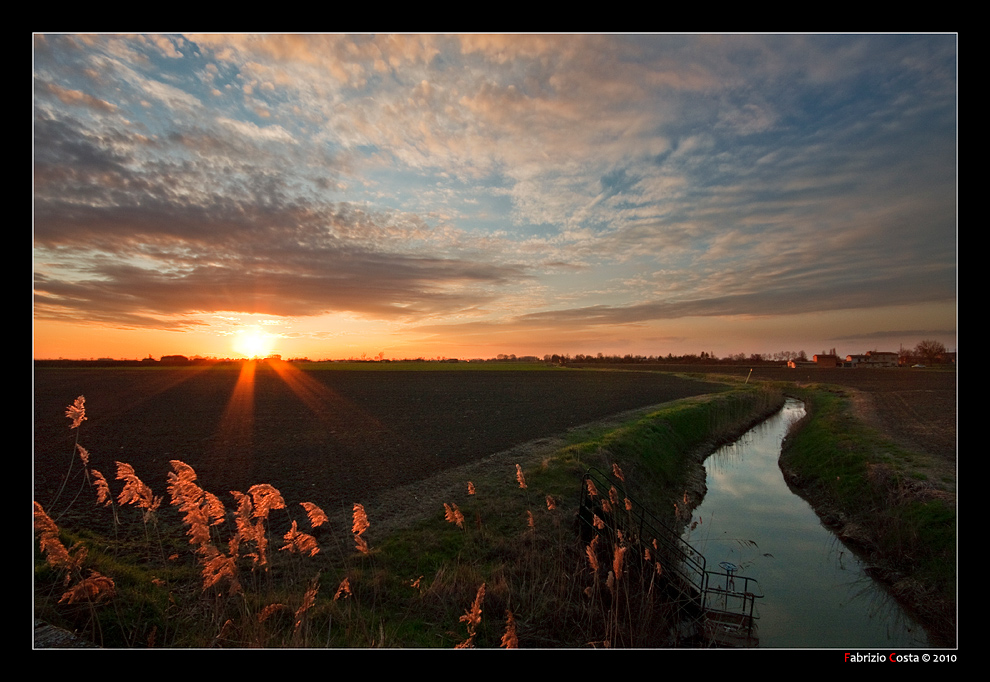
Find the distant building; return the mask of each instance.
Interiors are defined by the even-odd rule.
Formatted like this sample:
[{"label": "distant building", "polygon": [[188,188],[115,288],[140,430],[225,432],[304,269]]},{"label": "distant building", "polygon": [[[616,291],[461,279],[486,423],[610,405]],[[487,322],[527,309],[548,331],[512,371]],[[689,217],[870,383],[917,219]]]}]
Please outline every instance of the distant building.
[{"label": "distant building", "polygon": [[833,354],[815,354],[813,358],[815,365],[819,367],[832,368],[839,366],[839,361],[837,355]]},{"label": "distant building", "polygon": [[898,352],[867,351],[864,355],[846,355],[846,362],[849,366],[856,367],[862,366],[867,367],[897,367],[899,362]]}]

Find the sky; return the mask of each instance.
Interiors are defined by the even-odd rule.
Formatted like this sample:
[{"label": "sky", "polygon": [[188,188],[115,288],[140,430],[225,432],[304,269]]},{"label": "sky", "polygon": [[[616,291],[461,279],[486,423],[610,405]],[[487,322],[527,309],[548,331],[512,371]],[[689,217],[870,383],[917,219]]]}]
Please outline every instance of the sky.
[{"label": "sky", "polygon": [[33,334],[35,358],[280,355],[284,358],[487,358],[502,354],[730,355],[790,351],[854,353],[910,347],[927,338],[957,349],[957,35],[407,34],[36,34],[33,39]]}]

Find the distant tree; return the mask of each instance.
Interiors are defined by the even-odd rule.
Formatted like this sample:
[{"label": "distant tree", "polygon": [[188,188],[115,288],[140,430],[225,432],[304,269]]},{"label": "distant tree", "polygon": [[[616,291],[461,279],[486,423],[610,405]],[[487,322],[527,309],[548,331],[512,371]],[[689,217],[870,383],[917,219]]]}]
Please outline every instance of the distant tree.
[{"label": "distant tree", "polygon": [[924,360],[928,364],[934,364],[940,360],[946,352],[945,345],[936,340],[923,340],[915,347],[915,354]]}]

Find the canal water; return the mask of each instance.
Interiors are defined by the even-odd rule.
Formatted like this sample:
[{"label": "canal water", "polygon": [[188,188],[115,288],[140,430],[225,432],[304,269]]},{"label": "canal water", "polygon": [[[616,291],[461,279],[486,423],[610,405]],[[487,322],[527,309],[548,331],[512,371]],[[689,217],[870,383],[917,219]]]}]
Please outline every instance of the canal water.
[{"label": "canal water", "polygon": [[925,631],[906,616],[896,603],[866,575],[859,560],[821,523],[809,504],[788,490],[778,465],[782,441],[790,426],[806,414],[802,402],[788,399],[783,409],[733,443],[719,449],[705,461],[708,492],[694,513],[695,525],[682,537],[706,557],[708,569],[719,571],[718,563],[727,561],[739,567],[737,575],[758,579],[764,598],[757,600],[759,643],[761,648],[836,648],[929,647]]}]

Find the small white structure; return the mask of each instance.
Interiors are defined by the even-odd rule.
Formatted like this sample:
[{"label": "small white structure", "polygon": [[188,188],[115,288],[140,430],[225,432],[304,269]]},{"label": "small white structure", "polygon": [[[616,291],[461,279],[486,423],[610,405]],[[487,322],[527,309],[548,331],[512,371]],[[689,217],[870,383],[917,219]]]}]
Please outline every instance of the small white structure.
[{"label": "small white structure", "polygon": [[850,366],[855,367],[861,366],[868,367],[898,367],[898,353],[894,352],[868,351],[862,355],[846,355],[846,361]]}]

